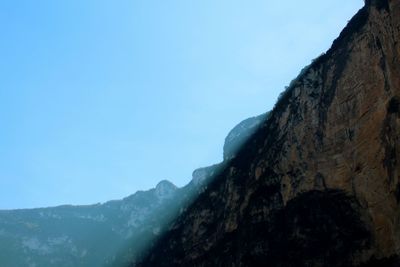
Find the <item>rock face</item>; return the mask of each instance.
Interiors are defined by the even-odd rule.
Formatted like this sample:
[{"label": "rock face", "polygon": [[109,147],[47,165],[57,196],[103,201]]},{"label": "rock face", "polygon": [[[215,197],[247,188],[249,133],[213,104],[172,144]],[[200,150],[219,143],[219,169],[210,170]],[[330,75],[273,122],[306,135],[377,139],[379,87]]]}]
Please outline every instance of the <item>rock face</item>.
[{"label": "rock face", "polygon": [[250,139],[228,160],[190,207],[183,213],[137,266],[368,266],[399,266],[400,238],[400,69],[400,0],[369,0],[349,23],[327,53],[315,60],[290,86]]}]

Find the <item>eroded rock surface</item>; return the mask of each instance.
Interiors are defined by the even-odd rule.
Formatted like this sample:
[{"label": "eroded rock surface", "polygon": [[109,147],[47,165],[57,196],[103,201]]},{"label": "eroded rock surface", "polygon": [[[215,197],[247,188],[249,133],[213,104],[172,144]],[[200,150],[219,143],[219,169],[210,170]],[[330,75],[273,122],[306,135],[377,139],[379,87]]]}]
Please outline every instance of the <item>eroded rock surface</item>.
[{"label": "eroded rock surface", "polygon": [[181,215],[138,266],[352,266],[399,266],[398,256],[400,252],[400,186],[399,182],[400,150],[400,0],[369,0],[349,23],[327,53],[316,60],[294,81],[256,132],[229,161],[187,211]]}]

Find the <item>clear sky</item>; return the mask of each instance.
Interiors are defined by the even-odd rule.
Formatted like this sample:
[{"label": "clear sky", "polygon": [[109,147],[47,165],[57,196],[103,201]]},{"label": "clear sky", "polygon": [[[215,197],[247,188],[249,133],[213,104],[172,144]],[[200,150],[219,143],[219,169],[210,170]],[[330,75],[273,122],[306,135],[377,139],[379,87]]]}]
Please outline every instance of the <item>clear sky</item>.
[{"label": "clear sky", "polygon": [[161,179],[167,179],[180,186],[189,182],[193,169],[221,161],[223,141],[228,131],[243,119],[270,110],[283,88],[314,58],[329,48],[333,40],[351,17],[363,4],[362,0],[299,0],[285,1],[257,0],[59,0],[2,0],[0,7],[0,209],[36,207],[64,204],[90,204],[124,197],[137,191],[154,187]]}]

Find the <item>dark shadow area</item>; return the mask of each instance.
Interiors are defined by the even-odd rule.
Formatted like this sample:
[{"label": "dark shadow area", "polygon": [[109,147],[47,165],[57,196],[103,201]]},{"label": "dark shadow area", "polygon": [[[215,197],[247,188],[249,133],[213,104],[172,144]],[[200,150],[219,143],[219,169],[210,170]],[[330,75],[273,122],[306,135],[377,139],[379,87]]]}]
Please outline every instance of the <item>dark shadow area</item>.
[{"label": "dark shadow area", "polygon": [[359,267],[396,267],[400,266],[400,258],[397,256],[392,256],[392,257],[380,259],[373,258],[367,262],[358,266]]},{"label": "dark shadow area", "polygon": [[[174,245],[173,251],[163,246],[157,246],[153,248],[152,257],[146,258],[138,266],[221,266],[227,266],[227,262],[242,266],[294,267],[319,266],[333,266],[341,267],[350,266],[352,257],[360,250],[368,248],[371,240],[368,228],[361,220],[360,208],[356,201],[341,191],[336,190],[312,191],[303,194],[288,203],[284,208],[272,211],[266,219],[259,223],[255,221],[255,216],[250,212],[244,216],[241,227],[234,231],[226,234],[220,240],[214,240],[207,252],[194,260],[178,261],[188,256],[184,252],[189,248],[179,245],[179,233],[171,229],[159,242]],[[274,201],[274,195],[277,191],[273,188],[267,188],[271,194],[257,197],[253,200],[260,204],[260,197],[269,202]],[[219,227],[208,225],[206,231],[212,232]],[[208,245],[203,243],[197,243],[200,247]]]},{"label": "dark shadow area", "polygon": [[280,266],[284,267],[295,266],[299,267],[312,266],[350,266],[352,257],[360,250],[368,247],[371,239],[368,229],[361,220],[360,208],[356,201],[343,192],[336,190],[329,190],[325,191],[311,191],[303,194],[289,202],[285,208],[277,211],[272,215],[267,224],[255,225],[251,227],[251,237],[263,244],[264,249],[259,251],[254,247],[250,249],[243,262],[243,266]]}]

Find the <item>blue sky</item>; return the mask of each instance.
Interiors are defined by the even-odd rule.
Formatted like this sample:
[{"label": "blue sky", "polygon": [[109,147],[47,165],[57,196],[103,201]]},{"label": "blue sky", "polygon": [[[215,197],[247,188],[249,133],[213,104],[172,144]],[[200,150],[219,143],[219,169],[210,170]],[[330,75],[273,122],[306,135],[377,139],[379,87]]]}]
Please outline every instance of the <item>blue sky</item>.
[{"label": "blue sky", "polygon": [[154,187],[161,179],[168,179],[180,186],[189,182],[193,169],[209,165],[221,161],[223,140],[230,129],[243,119],[270,110],[283,89],[305,65],[327,49],[351,17],[364,3],[360,0],[249,1],[229,0],[67,0],[61,1],[45,0],[5,0],[0,2],[0,200],[0,209],[37,207],[64,204],[88,204],[121,198],[137,191]]}]

